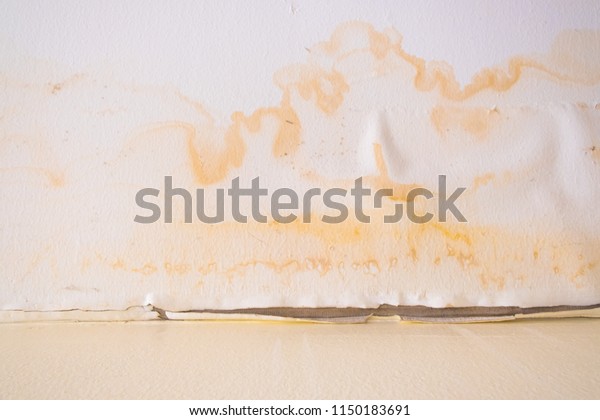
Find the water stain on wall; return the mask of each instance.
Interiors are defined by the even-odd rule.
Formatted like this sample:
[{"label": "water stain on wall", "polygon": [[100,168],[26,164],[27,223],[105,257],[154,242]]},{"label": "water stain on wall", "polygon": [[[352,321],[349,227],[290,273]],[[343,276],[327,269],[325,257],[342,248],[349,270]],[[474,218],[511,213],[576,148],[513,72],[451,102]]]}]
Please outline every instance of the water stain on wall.
[{"label": "water stain on wall", "polygon": [[[173,310],[275,306],[377,306],[383,303],[432,306],[590,304],[600,302],[600,224],[593,211],[600,201],[598,154],[600,67],[600,35],[592,32],[568,32],[559,37],[550,53],[537,57],[517,57],[496,68],[483,69],[462,87],[447,64],[425,61],[406,52],[396,30],[379,32],[366,23],[349,23],[338,28],[329,40],[310,48],[305,63],[282,68],[274,77],[282,95],[279,103],[246,114],[232,110],[228,124],[222,125],[199,103],[172,88],[123,86],[87,73],[58,80],[19,81],[19,75],[4,74],[0,118],[0,174],[2,178],[3,254],[0,261],[7,279],[0,303],[3,309],[122,308],[147,302]],[[219,225],[183,224],[182,201],[175,204],[175,224],[135,225],[135,191],[145,187],[160,188],[166,174],[188,190],[226,188],[235,176],[248,182],[258,175],[265,188],[289,187],[301,193],[314,186],[347,188],[360,176],[371,189],[392,188],[394,193],[380,209],[372,209],[369,225],[352,219],[334,226],[319,219],[328,210],[316,207],[311,222],[238,224],[230,219]],[[459,202],[468,222],[384,224],[382,219],[416,187],[430,188],[438,199],[437,176],[445,174],[454,187],[469,187]],[[207,207],[214,209],[214,196],[207,193]],[[419,211],[428,211],[431,205],[419,203]]]}]

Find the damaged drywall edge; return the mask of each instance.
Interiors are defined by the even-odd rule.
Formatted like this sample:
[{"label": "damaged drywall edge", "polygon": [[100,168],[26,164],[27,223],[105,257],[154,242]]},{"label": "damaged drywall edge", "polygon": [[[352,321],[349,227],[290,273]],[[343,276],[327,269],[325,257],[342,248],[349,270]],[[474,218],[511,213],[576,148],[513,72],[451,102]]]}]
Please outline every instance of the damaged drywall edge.
[{"label": "damaged drywall edge", "polygon": [[558,306],[554,307],[526,308],[506,307],[484,308],[453,308],[395,307],[384,304],[378,308],[252,308],[226,311],[214,310],[182,311],[171,311],[148,304],[141,306],[132,306],[122,310],[99,310],[71,309],[48,311],[9,310],[0,311],[0,323],[43,322],[93,322],[156,321],[249,321],[315,323],[365,323],[379,320],[405,322],[428,323],[470,323],[507,321],[523,319],[570,318],[578,317],[585,318],[600,318],[600,304],[581,307]]},{"label": "damaged drywall edge", "polygon": [[0,324],[4,324],[28,322],[101,322],[124,321],[148,321],[161,319],[160,313],[154,310],[149,304],[145,306],[131,306],[122,310],[109,309],[101,310],[90,310],[75,308],[56,310],[41,311],[31,310],[0,310]]}]

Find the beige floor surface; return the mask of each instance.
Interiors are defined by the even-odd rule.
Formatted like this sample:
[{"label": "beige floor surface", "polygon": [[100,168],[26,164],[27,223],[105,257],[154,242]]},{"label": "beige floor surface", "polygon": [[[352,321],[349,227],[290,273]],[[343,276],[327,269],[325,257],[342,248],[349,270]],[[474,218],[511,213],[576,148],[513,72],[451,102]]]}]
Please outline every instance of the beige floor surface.
[{"label": "beige floor surface", "polygon": [[327,325],[296,323],[238,322],[175,322],[0,324],[0,398],[70,398],[230,399],[325,399],[534,398],[600,398],[600,319],[558,319],[458,325],[376,322],[360,325]]}]

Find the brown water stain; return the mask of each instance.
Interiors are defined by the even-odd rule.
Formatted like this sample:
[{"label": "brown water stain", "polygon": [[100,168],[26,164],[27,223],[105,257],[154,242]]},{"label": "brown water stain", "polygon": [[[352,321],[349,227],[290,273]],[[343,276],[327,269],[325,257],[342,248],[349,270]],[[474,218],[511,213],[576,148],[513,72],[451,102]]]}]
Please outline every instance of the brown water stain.
[{"label": "brown water stain", "polygon": [[463,108],[443,106],[437,106],[430,112],[431,120],[440,137],[445,138],[450,131],[457,129],[469,134],[477,140],[482,140],[486,139],[494,124],[498,122],[499,118],[499,112],[497,108],[489,109],[480,107],[472,108]]},{"label": "brown water stain", "polygon": [[[82,272],[87,274],[97,266],[107,267],[114,272],[126,271],[139,276],[158,278],[161,283],[167,278],[191,279],[205,289],[216,277],[243,284],[247,272],[264,268],[271,271],[276,279],[289,282],[294,273],[312,273],[320,281],[334,280],[343,285],[356,272],[365,283],[372,281],[374,293],[385,285],[400,290],[408,277],[418,275],[444,283],[454,282],[457,292],[489,291],[568,282],[580,288],[580,281],[587,276],[597,279],[600,243],[597,238],[587,239],[578,231],[564,232],[557,228],[535,234],[522,232],[518,228],[479,223],[476,219],[470,223],[384,224],[382,218],[395,204],[386,201],[384,208],[371,214],[375,222],[364,224],[354,220],[332,225],[322,222],[319,214],[313,214],[311,223],[295,222],[240,225],[229,221],[215,226],[176,224],[161,229],[135,225],[120,251],[113,250],[115,244],[91,245],[85,252],[100,255],[95,260],[88,255],[81,257]],[[313,146],[317,140],[305,137],[306,127],[332,121],[351,109],[346,102],[358,84],[378,79],[374,67],[393,73],[398,70],[398,60],[412,69],[411,81],[426,105],[425,118],[442,140],[455,130],[480,145],[495,134],[501,118],[501,109],[473,104],[468,101],[484,91],[504,93],[518,86],[524,74],[553,82],[568,90],[574,86],[589,86],[600,81],[600,69],[593,60],[577,65],[561,40],[546,58],[513,58],[501,67],[482,69],[464,88],[458,83],[450,67],[442,63],[429,63],[404,51],[400,35],[393,31],[378,32],[369,24],[350,23],[336,30],[330,40],[310,49],[309,63],[284,68],[274,77],[281,90],[281,99],[277,105],[258,108],[249,115],[235,111],[223,128],[217,126],[206,107],[177,92],[180,101],[191,106],[203,120],[194,124],[183,117],[132,128],[135,144],[143,149],[144,140],[172,134],[183,139],[186,168],[196,185],[209,186],[228,179],[236,169],[243,168],[249,152],[257,145],[248,142],[249,134],[266,137],[272,153],[264,157],[266,166],[286,165],[285,157],[294,160],[303,147]],[[364,176],[367,182],[378,189],[393,188],[392,202],[407,201],[409,191],[422,185],[416,182],[401,183],[391,177],[383,143],[374,143],[372,150],[378,174]],[[506,172],[481,171],[472,180],[473,196],[507,178]],[[53,163],[49,168],[35,166],[27,167],[44,175],[52,187],[66,187],[64,171],[54,169],[61,166]],[[366,60],[368,73],[361,79],[345,73],[343,63],[355,55]],[[45,86],[46,95],[61,96],[85,80],[75,77]],[[311,105],[311,121],[302,120],[298,103]],[[596,162],[600,157],[595,145],[586,150]],[[297,172],[288,168],[277,175],[300,177]],[[596,42],[592,35],[575,38],[580,42]],[[267,134],[267,122],[276,124],[274,134]],[[358,144],[349,143],[347,152],[354,152]],[[428,165],[427,156],[423,156],[417,165]],[[127,228],[131,228],[130,220],[122,216]],[[396,106],[410,106],[398,99]],[[313,167],[301,168],[309,175]],[[58,264],[51,265],[58,272]]]},{"label": "brown water stain", "polygon": [[[113,258],[106,256],[97,262],[109,264],[113,270],[127,270],[147,276],[174,276],[186,278],[195,273],[206,281],[213,276],[241,282],[251,268],[263,267],[282,279],[290,278],[296,274],[313,272],[320,277],[330,275],[346,277],[349,270],[361,275],[367,275],[379,280],[395,278],[400,282],[402,273],[413,273],[425,266],[441,279],[449,273],[461,273],[460,278],[453,279],[456,283],[477,281],[484,290],[502,290],[508,287],[521,287],[534,281],[531,275],[547,277],[549,282],[569,282],[576,286],[580,280],[597,268],[600,257],[595,250],[600,249],[598,240],[581,242],[569,241],[562,237],[548,234],[543,237],[527,235],[495,227],[435,222],[419,225],[404,223],[387,225],[380,223],[364,224],[354,221],[332,226],[315,218],[311,223],[296,222],[287,224],[273,223],[264,224],[252,223],[244,226],[244,233],[235,235],[241,228],[235,223],[226,223],[208,228],[202,225],[181,225],[169,230],[168,236],[155,238],[164,246],[176,250],[171,259],[160,262],[144,260],[144,256],[152,255],[151,247],[138,240],[136,246],[139,259],[124,255]],[[269,238],[265,247],[254,246],[254,236]],[[176,245],[182,243],[194,251],[195,257],[184,257],[184,250]],[[236,258],[232,259],[226,251],[236,248]],[[199,233],[202,240],[195,239]]]}]

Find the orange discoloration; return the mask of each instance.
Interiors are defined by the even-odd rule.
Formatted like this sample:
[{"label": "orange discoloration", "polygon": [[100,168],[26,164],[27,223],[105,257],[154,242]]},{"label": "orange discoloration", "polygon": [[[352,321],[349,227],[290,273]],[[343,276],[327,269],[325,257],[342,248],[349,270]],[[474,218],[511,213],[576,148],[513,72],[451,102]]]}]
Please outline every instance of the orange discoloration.
[{"label": "orange discoloration", "polygon": [[[355,47],[347,47],[346,37],[349,33],[364,34],[367,40],[365,47],[377,60],[381,60],[390,54],[393,54],[412,66],[415,72],[414,81],[415,87],[422,91],[436,91],[445,98],[456,101],[463,101],[483,91],[488,90],[503,92],[512,88],[527,70],[542,73],[560,81],[571,81],[587,84],[597,83],[600,79],[600,71],[590,75],[586,73],[587,67],[573,68],[563,66],[559,68],[554,62],[544,63],[538,60],[521,57],[515,57],[508,62],[505,68],[487,68],[482,70],[475,75],[469,84],[462,88],[456,79],[452,68],[446,64],[430,62],[410,54],[403,49],[401,36],[395,32],[381,33],[375,30],[372,25],[358,22],[353,22],[341,26],[334,33],[329,41],[319,44],[315,50],[342,60],[351,54],[364,51]],[[555,62],[573,62],[573,60],[560,60],[560,53],[567,48],[563,45],[556,45],[552,55],[556,57]],[[585,36],[584,42],[595,42],[596,38],[588,40]]]},{"label": "orange discoloration", "polygon": [[490,109],[478,107],[474,108],[465,108],[437,106],[431,110],[430,117],[432,122],[436,130],[441,137],[445,138],[450,132],[458,129],[469,134],[477,139],[482,140],[487,137],[494,122],[498,121],[499,112],[496,108]]},{"label": "orange discoloration", "polygon": [[316,270],[322,276],[326,274],[331,270],[332,266],[331,262],[325,258],[307,258],[305,261],[305,266],[307,270]]},{"label": "orange discoloration", "polygon": [[318,68],[306,67],[301,70],[297,80],[290,86],[294,86],[303,99],[308,100],[313,100],[321,111],[328,115],[333,114],[339,107],[344,99],[344,94],[348,92],[349,86],[346,82],[342,74],[336,71],[327,72]]},{"label": "orange discoloration", "polygon": [[368,32],[369,38],[369,47],[371,52],[377,60],[382,60],[391,52],[392,42],[389,37],[382,33],[379,33],[373,30]]},{"label": "orange discoloration", "polygon": [[430,222],[428,225],[429,227],[434,229],[441,233],[444,237],[448,238],[453,241],[458,241],[470,245],[473,243],[473,233],[467,229],[458,229],[454,226],[454,230],[438,222]]},{"label": "orange discoloration", "polygon": [[[278,263],[267,260],[251,260],[237,263],[225,271],[225,275],[229,278],[242,277],[249,268],[261,266],[265,267],[279,274],[287,272],[297,272],[306,270],[306,265],[296,260],[289,260]],[[203,272],[203,274],[207,274],[207,272]]]},{"label": "orange discoloration", "polygon": [[119,270],[126,269],[126,267],[124,261],[120,258],[119,258],[112,264],[112,268],[116,270]]},{"label": "orange discoloration", "polygon": [[377,260],[369,259],[370,260],[353,262],[351,266],[353,270],[360,271],[364,274],[374,276],[380,273],[380,269],[379,264]]},{"label": "orange discoloration", "polygon": [[225,133],[224,140],[224,146],[221,151],[215,150],[215,147],[205,142],[198,143],[198,138],[194,129],[190,126],[186,126],[188,151],[190,161],[196,181],[202,185],[208,185],[219,181],[225,178],[228,174],[230,169],[241,167],[246,150],[246,148],[242,138],[239,133],[239,127],[234,121],[234,125]]},{"label": "orange discoloration", "polygon": [[57,188],[64,187],[66,183],[66,181],[64,173],[50,170],[46,169],[42,169],[44,170],[41,170],[46,176],[49,182],[52,187]]},{"label": "orange discoloration", "polygon": [[154,264],[150,263],[145,263],[142,267],[138,268],[132,268],[131,271],[145,275],[151,275],[157,272],[159,270],[158,269]]},{"label": "orange discoloration", "polygon": [[[207,118],[206,123],[197,125],[181,121],[170,121],[147,126],[133,135],[123,149],[122,154],[127,155],[132,150],[143,150],[145,141],[154,137],[159,138],[164,137],[170,142],[176,140],[183,143],[173,143],[177,145],[183,145],[182,151],[187,155],[191,173],[195,182],[204,186],[213,184],[226,178],[231,170],[238,168],[242,165],[246,151],[246,146],[240,133],[240,123],[234,120],[228,129],[215,127],[213,121]],[[193,107],[200,113],[204,112],[199,104]]]},{"label": "orange discoloration", "polygon": [[402,51],[397,49],[397,53],[413,64],[416,70],[415,85],[419,90],[428,91],[436,90],[445,98],[457,101],[463,101],[474,96],[482,91],[489,90],[500,92],[508,91],[517,83],[526,70],[534,70],[548,75],[559,81],[578,81],[575,75],[563,74],[531,59],[521,58],[514,58],[509,61],[507,70],[496,68],[483,69],[473,77],[472,81],[462,89],[456,79],[451,69],[435,66],[428,66],[424,60],[414,58]]},{"label": "orange discoloration", "polygon": [[53,96],[54,95],[58,93],[64,89],[65,87],[69,87],[74,84],[82,80],[83,80],[84,76],[83,74],[74,74],[74,75],[63,81],[58,83],[51,83],[49,84],[50,92]]},{"label": "orange discoloration", "polygon": [[[133,259],[127,263],[124,256],[117,257],[118,265],[114,259],[103,257],[102,261],[115,269],[130,266],[130,271],[146,275],[168,275],[187,276],[198,272],[204,280],[223,278],[233,281],[244,278],[252,270],[267,270],[277,274],[277,281],[289,281],[297,273],[315,273],[318,277],[337,276],[343,278],[351,273],[357,273],[380,280],[384,278],[399,278],[409,270],[431,270],[433,276],[456,275],[456,281],[477,282],[483,290],[501,290],[512,287],[525,287],[531,279],[531,273],[560,281],[571,281],[575,286],[580,278],[593,269],[598,256],[594,251],[599,243],[566,243],[564,237],[549,234],[543,238],[503,228],[467,225],[455,223],[399,224],[384,224],[380,222],[365,224],[350,220],[346,223],[334,225],[324,223],[313,213],[311,223],[248,223],[241,235],[238,223],[230,222],[212,226],[198,225],[173,225],[171,234],[164,237],[164,246],[177,250],[171,259],[156,264],[147,260],[143,262]],[[255,236],[267,240],[265,246],[255,246]],[[236,258],[224,251],[236,248]],[[175,246],[180,243],[188,244],[185,250]],[[185,254],[187,249],[195,249],[192,255]],[[141,259],[151,251],[139,254]]]},{"label": "orange discoloration", "polygon": [[174,264],[169,262],[165,262],[163,265],[165,272],[169,275],[184,275],[191,271],[191,268],[189,264]]},{"label": "orange discoloration", "polygon": [[[167,226],[134,226],[127,242],[109,243],[95,263],[109,270],[127,271],[172,282],[187,281],[207,289],[229,287],[253,270],[262,276],[265,270],[274,273],[272,282],[292,287],[293,274],[302,273],[301,280],[317,279],[323,285],[360,287],[365,283],[399,292],[412,275],[423,275],[421,279],[444,282],[460,294],[464,284],[466,290],[504,290],[513,286],[526,287],[534,278],[576,282],[596,267],[600,245],[597,239],[584,240],[575,232],[522,230],[508,219],[495,226],[488,222],[410,224],[406,219],[394,224],[383,224],[381,214],[371,213],[372,223],[364,224],[350,218],[342,224],[323,223],[320,214],[311,214],[311,223],[303,223],[301,217],[289,225],[275,222],[239,224],[229,221],[216,225],[174,223]],[[426,100],[425,123],[428,115],[438,134],[443,138],[456,129],[479,141],[495,135],[501,113],[496,109],[463,102],[483,91],[501,92],[511,89],[526,72],[539,73],[546,79],[591,83],[595,76],[581,78],[571,69],[557,69],[538,60],[515,58],[505,68],[483,69],[464,88],[459,85],[450,67],[440,63],[429,63],[403,51],[400,36],[375,31],[371,25],[349,24],[336,32],[329,41],[312,50],[310,64],[293,66],[283,70],[276,78],[283,95],[278,105],[256,109],[248,115],[233,111],[229,126],[218,128],[205,107],[178,93],[175,102],[190,105],[196,112],[190,119],[201,117],[202,123],[192,124],[171,116],[175,121],[159,124],[145,131],[145,135],[175,133],[180,140],[176,158],[181,153],[188,161],[181,160],[197,184],[210,185],[227,179],[233,171],[242,167],[248,148],[255,146],[246,140],[249,134],[268,139],[274,158],[294,155],[303,145],[303,129],[326,127],[327,132],[347,136],[348,129],[337,122],[374,110],[379,104],[363,106],[354,71],[359,68],[360,83],[369,83],[384,73],[373,69],[408,72],[415,87]],[[385,144],[372,144],[377,173],[363,178],[370,187],[393,189],[392,201],[406,201],[410,191],[421,186],[414,183],[400,183],[393,180],[386,162]],[[272,156],[265,156],[265,164],[273,167],[273,174],[318,181],[324,183],[317,168],[302,167],[304,155],[300,154],[293,166],[285,167],[286,161],[273,162]],[[487,185],[497,187],[503,174],[489,172],[474,177],[472,193]],[[64,173],[34,167],[56,187],[65,185]],[[360,139],[352,138],[339,143],[347,156],[357,151]],[[406,100],[387,99],[386,108],[405,106]],[[596,161],[600,157],[595,145],[586,150]],[[478,193],[468,197],[476,210],[480,202]],[[65,88],[62,83],[50,85],[52,95]],[[90,272],[91,264],[89,256],[84,256],[82,267]],[[357,159],[344,161],[350,174]],[[344,102],[349,98],[357,102],[354,109]],[[359,63],[350,58],[367,58],[351,69],[349,65]],[[594,112],[583,103],[579,112]],[[322,139],[304,139],[311,146]],[[59,267],[54,260],[52,266],[59,277]],[[69,95],[59,95],[51,100],[58,101]],[[352,283],[348,280],[354,275],[360,279]],[[359,36],[347,39],[350,31]],[[351,182],[348,176],[339,183]],[[324,156],[306,152],[306,156]],[[218,283],[223,276],[228,283]],[[394,204],[387,202],[385,211]],[[523,181],[516,175],[513,181]],[[63,167],[52,163],[49,167]]]},{"label": "orange discoloration", "polygon": [[486,173],[486,174],[479,176],[475,177],[474,181],[473,182],[473,191],[476,191],[479,187],[487,185],[491,182],[497,177],[494,173]]},{"label": "orange discoloration", "polygon": [[241,130],[242,126],[246,127],[250,132],[258,132],[261,128],[263,119],[267,117],[272,117],[276,119],[278,126],[273,143],[272,149],[274,157],[281,157],[292,154],[295,152],[301,143],[301,132],[302,128],[301,123],[296,113],[290,103],[289,93],[285,93],[279,107],[261,108],[256,111],[250,116],[245,116],[241,113],[234,113],[232,116],[234,123],[229,132],[231,136],[241,142]]},{"label": "orange discoloration", "polygon": [[301,237],[312,237],[327,245],[343,244],[347,245],[369,240],[373,240],[373,227],[368,224],[360,224],[358,221],[348,220],[342,224],[330,224],[324,223],[321,219],[321,215],[315,214],[311,214],[310,219],[310,223],[304,223],[300,218],[291,223],[285,224],[275,222],[271,222],[266,226],[271,226],[275,232],[283,234]]},{"label": "orange discoloration", "polygon": [[214,262],[209,262],[209,263],[205,265],[198,268],[198,272],[203,275],[207,275],[214,272],[217,272],[217,264]]},{"label": "orange discoloration", "polygon": [[411,246],[409,249],[409,254],[408,254],[412,261],[415,262],[419,260],[417,250],[415,247]]},{"label": "orange discoloration", "polygon": [[580,266],[576,271],[571,278],[571,282],[576,282],[578,278],[582,277],[583,276],[588,272],[593,269],[597,266],[598,262],[590,262]]},{"label": "orange discoloration", "polygon": [[325,258],[306,258],[302,261],[295,259],[291,259],[280,262],[276,262],[268,260],[251,260],[240,262],[225,270],[224,275],[230,278],[242,277],[248,269],[262,266],[280,274],[299,272],[312,271],[318,272],[321,277],[325,275],[332,270],[332,262]]},{"label": "orange discoloration", "polygon": [[60,188],[66,186],[66,177],[64,172],[56,170],[46,168],[27,166],[28,167],[21,166],[17,166],[19,167],[0,168],[0,173],[17,171],[32,172],[37,174],[44,178],[47,182],[50,187],[56,188]]}]

